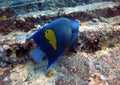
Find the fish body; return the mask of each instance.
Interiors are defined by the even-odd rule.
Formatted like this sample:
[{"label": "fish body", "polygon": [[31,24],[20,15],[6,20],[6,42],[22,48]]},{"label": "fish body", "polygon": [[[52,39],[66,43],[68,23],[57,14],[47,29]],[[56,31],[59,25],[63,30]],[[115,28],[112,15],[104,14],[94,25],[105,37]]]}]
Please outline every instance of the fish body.
[{"label": "fish body", "polygon": [[[34,34],[29,38],[32,39],[33,39],[36,44],[43,53],[44,51],[44,53],[48,60],[48,65],[46,69],[47,70],[57,59],[58,61],[58,58],[62,56],[67,48],[71,45],[73,44],[73,48],[76,49],[77,47],[78,42],[77,44],[77,42],[79,30],[79,22],[77,20],[73,20],[66,18],[59,18],[57,19],[56,19],[51,22],[42,28],[40,29]],[[36,57],[31,57],[34,58]],[[42,56],[41,54],[40,56]]]}]

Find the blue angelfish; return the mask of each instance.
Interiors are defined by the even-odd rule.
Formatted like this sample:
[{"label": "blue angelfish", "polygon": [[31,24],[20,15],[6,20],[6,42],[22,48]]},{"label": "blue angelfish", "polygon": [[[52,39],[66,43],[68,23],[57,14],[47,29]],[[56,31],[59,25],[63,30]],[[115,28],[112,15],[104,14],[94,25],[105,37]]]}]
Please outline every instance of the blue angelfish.
[{"label": "blue angelfish", "polygon": [[73,49],[76,50],[78,44],[78,40],[79,26],[79,21],[77,20],[73,20],[66,18],[59,18],[57,19],[56,19],[49,23],[47,25],[40,29],[29,38],[29,39],[33,39],[36,44],[39,48],[38,52],[42,52],[40,53],[42,54],[36,57],[32,57],[35,62],[39,63],[39,58],[40,60],[42,59],[37,57],[42,57],[44,55],[46,56],[48,60],[48,64],[46,70],[59,58],[63,55],[65,51],[69,46],[73,45]]}]

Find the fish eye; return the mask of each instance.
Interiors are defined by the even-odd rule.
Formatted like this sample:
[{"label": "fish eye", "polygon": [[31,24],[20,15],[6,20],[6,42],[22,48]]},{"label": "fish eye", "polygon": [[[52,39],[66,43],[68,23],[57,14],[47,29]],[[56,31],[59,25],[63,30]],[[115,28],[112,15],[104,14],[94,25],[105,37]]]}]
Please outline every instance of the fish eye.
[{"label": "fish eye", "polygon": [[48,33],[48,30],[45,32]]}]

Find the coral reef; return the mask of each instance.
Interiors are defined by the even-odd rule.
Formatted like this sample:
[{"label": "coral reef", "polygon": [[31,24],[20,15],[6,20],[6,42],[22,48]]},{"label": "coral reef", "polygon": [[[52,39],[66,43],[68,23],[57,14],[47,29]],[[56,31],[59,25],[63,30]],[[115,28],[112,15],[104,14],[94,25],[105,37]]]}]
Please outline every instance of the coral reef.
[{"label": "coral reef", "polygon": [[[58,16],[58,15],[53,14],[53,16],[48,15],[44,16],[41,16],[41,18],[37,18],[35,19],[36,16],[39,17],[39,15],[34,16],[30,17],[30,15],[26,16],[26,15],[9,18],[3,16],[4,20],[0,20],[1,25],[0,28],[0,81],[0,85],[120,85],[120,51],[120,16],[119,5],[112,5],[112,6],[105,8],[88,10],[87,12],[85,11],[81,11],[62,14],[62,13]],[[60,60],[51,67],[49,71],[45,72],[45,68],[47,65],[47,60],[44,56],[42,60],[39,64],[35,64],[30,58],[28,52],[36,47],[32,41],[25,43],[26,39],[39,29],[42,26],[57,17],[61,17],[66,16],[70,18],[75,19],[75,18],[81,21],[80,24],[81,24],[80,29],[79,37],[78,42],[79,40],[79,47],[76,53],[72,53],[69,51],[73,50],[70,48],[66,51],[64,56],[60,58]],[[95,4],[91,4],[96,7]],[[65,10],[60,10],[63,12]]]}]

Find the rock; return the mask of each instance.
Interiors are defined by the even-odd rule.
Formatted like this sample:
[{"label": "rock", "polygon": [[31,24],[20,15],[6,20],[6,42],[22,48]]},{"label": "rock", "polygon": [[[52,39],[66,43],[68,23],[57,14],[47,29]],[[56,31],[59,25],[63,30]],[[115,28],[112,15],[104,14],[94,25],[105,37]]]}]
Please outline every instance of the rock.
[{"label": "rock", "polygon": [[18,16],[17,19],[19,21],[25,22],[25,20],[22,16]]},{"label": "rock", "polygon": [[10,62],[13,63],[17,62],[17,57],[15,55],[11,55],[10,58]]},{"label": "rock", "polygon": [[1,60],[1,59],[5,54],[4,50],[2,46],[0,46],[0,62]]},{"label": "rock", "polygon": [[6,50],[10,48],[11,47],[7,45],[3,45],[3,49]]},{"label": "rock", "polygon": [[30,83],[30,85],[49,85],[51,84],[47,84],[47,82],[41,79],[38,79]]},{"label": "rock", "polygon": [[39,23],[38,25],[35,25],[36,28],[39,29],[42,27]]},{"label": "rock", "polygon": [[[10,80],[13,81],[17,81],[17,82],[21,81],[24,82],[28,77],[28,71],[26,69],[22,69],[18,72],[16,72],[16,71],[11,73],[9,77]],[[14,82],[14,83],[15,83],[16,82]]]},{"label": "rock", "polygon": [[11,81],[15,81],[19,80],[19,74],[15,72],[12,72],[9,77]]},{"label": "rock", "polygon": [[26,70],[21,70],[23,71],[19,73],[19,79],[23,81],[25,81],[28,77],[28,71]]},{"label": "rock", "polygon": [[0,47],[0,53],[3,53],[4,51],[4,49],[1,45]]},{"label": "rock", "polygon": [[0,68],[0,75],[3,75],[4,71],[4,70]]},{"label": "rock", "polygon": [[0,67],[4,68],[5,67],[7,66],[7,63],[3,62],[0,62]]},{"label": "rock", "polygon": [[93,18],[92,21],[95,22],[99,22],[99,20],[95,18]]},{"label": "rock", "polygon": [[15,81],[11,81],[10,84],[12,85],[16,85],[18,83]]},{"label": "rock", "polygon": [[9,60],[8,56],[4,56],[3,58],[2,56],[2,61],[4,62],[8,62]]},{"label": "rock", "polygon": [[23,85],[29,85],[28,82],[23,82]]},{"label": "rock", "polygon": [[6,77],[2,80],[4,81],[8,81],[9,80],[8,77]]},{"label": "rock", "polygon": [[88,84],[89,85],[108,85],[107,81],[106,83],[106,79],[103,75],[97,74],[92,75],[89,79]]}]

